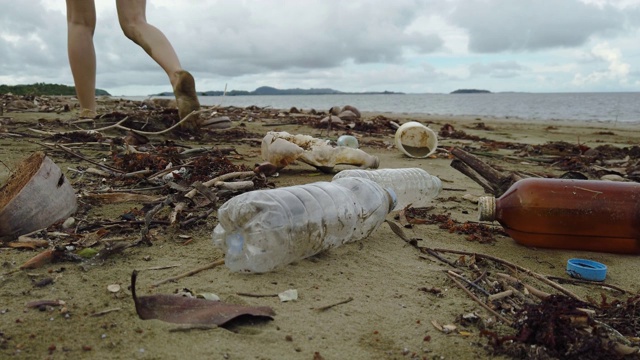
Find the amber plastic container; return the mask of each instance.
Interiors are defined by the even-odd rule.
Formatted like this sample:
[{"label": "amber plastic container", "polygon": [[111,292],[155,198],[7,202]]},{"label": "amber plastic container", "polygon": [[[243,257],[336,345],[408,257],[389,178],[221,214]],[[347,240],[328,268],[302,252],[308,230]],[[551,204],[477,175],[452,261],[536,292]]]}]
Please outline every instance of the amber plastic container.
[{"label": "amber plastic container", "polygon": [[640,253],[640,183],[558,179],[528,178],[515,183],[500,197],[482,197],[479,201],[480,220],[491,221],[498,221],[515,241],[523,245],[535,247],[595,251],[602,252],[636,254]]}]

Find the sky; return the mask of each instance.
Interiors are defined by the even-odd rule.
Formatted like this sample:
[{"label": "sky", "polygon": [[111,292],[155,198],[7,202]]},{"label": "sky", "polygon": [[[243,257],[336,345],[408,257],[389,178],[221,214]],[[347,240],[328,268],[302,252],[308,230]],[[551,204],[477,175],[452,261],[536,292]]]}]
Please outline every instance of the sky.
[{"label": "sky", "polygon": [[[410,93],[448,93],[457,89],[483,89],[495,92],[603,92],[640,91],[640,0],[243,0],[148,0],[147,21],[161,30],[172,43],[183,67],[195,75],[198,91],[221,90],[253,90],[261,86],[281,88],[330,88],[346,92],[391,91]],[[0,84],[28,84],[39,82],[73,85],[66,49],[66,10],[64,0],[0,0]],[[142,49],[125,37],[119,27],[115,0],[96,0],[97,24],[94,40],[97,57],[97,87],[119,96],[147,95],[172,90],[166,74]]]}]

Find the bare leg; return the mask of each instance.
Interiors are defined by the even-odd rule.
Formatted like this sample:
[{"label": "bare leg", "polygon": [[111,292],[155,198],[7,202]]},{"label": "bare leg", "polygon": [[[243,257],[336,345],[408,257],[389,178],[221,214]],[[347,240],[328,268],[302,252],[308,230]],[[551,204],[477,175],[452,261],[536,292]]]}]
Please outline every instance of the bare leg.
[{"label": "bare leg", "polygon": [[96,20],[95,5],[93,0],[66,0],[68,33],[68,55],[77,95],[81,108],[81,116],[85,116],[90,117],[95,116],[96,106],[95,93],[96,71],[96,59],[93,41],[93,35],[96,24]]},{"label": "bare leg", "polygon": [[[193,111],[200,108],[195,88],[195,82],[191,74],[183,70],[175,51],[165,35],[158,29],[146,22],[146,0],[116,0],[118,15],[121,27],[126,36],[141,47],[164,69],[173,87],[177,102],[179,114],[181,119]],[[196,118],[183,126],[188,129],[195,130],[201,121]]]}]

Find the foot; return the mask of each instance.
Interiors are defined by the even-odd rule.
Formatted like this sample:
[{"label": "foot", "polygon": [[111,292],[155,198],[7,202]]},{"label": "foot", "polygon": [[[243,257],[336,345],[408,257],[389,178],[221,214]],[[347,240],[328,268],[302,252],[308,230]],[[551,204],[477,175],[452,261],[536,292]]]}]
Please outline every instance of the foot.
[{"label": "foot", "polygon": [[[182,70],[177,72],[176,71],[177,80],[174,89],[174,94],[176,98],[179,116],[181,121],[183,119],[192,112],[200,109],[200,105],[197,96],[195,88],[195,81],[192,75],[187,71]],[[197,115],[192,115],[187,121],[181,124],[181,128],[188,131],[197,131],[201,124],[201,118]]]},{"label": "foot", "polygon": [[95,118],[97,115],[96,111],[91,109],[83,108],[80,112],[78,118],[81,119],[95,119]]}]

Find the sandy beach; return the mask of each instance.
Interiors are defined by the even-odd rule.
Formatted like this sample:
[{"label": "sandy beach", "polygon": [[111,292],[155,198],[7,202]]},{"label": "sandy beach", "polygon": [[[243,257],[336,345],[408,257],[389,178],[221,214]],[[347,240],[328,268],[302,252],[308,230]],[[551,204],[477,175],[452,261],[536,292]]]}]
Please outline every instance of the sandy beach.
[{"label": "sandy beach", "polygon": [[[130,247],[99,262],[59,261],[20,271],[19,266],[45,249],[16,249],[6,245],[0,248],[0,353],[3,358],[38,359],[173,359],[182,357],[196,359],[473,359],[494,357],[488,334],[515,335],[515,331],[475,301],[446,274],[450,269],[467,278],[481,274],[508,273],[549,294],[560,292],[541,281],[479,257],[439,252],[442,258],[456,264],[456,268],[419,249],[431,248],[489,255],[546,276],[570,279],[564,269],[569,258],[591,259],[609,266],[605,284],[561,284],[582,300],[600,302],[603,293],[609,302],[638,294],[638,256],[576,251],[542,249],[523,247],[501,232],[498,223],[486,223],[494,232],[490,241],[474,241],[449,224],[417,220],[407,225],[404,217],[392,212],[387,219],[398,224],[407,237],[416,240],[411,246],[384,223],[365,240],[345,245],[274,271],[260,275],[232,273],[224,265],[151,288],[152,283],[201,267],[223,257],[223,253],[212,245],[211,233],[217,222],[215,211],[206,219],[185,227],[160,225],[151,228],[152,244]],[[607,145],[621,149],[640,144],[640,128],[637,124],[580,122],[480,117],[455,117],[413,114],[365,113],[363,119],[385,118],[401,124],[409,120],[420,121],[438,133],[446,123],[469,138],[440,137],[437,154],[425,159],[408,158],[394,147],[392,127],[369,131],[349,131],[359,139],[360,149],[380,159],[380,168],[419,167],[441,179],[444,189],[421,214],[446,216],[458,224],[477,223],[477,205],[470,199],[487,194],[480,185],[450,166],[453,147],[491,155],[479,158],[503,172],[517,171],[555,178],[568,171],[560,162],[535,161],[542,156],[570,156],[566,153],[535,153],[544,144],[561,142],[586,149]],[[112,180],[80,172],[92,165],[55,147],[63,139],[50,133],[103,127],[114,123],[113,116],[68,126],[74,112],[56,110],[62,103],[75,104],[71,99],[52,99],[50,108],[5,109],[0,121],[0,184],[5,182],[20,161],[35,151],[43,151],[58,164],[79,193],[107,188],[116,189]],[[172,133],[149,137],[150,143],[158,146],[169,141],[183,148],[234,148],[227,156],[231,164],[252,169],[261,159],[259,140],[270,130],[333,139],[348,132],[345,128],[326,130],[298,121],[302,116],[277,111],[250,116],[242,109],[220,111],[232,121],[232,129],[213,131],[194,138]],[[137,295],[170,294],[187,291],[196,294],[215,294],[226,303],[271,307],[276,312],[272,320],[246,319],[220,328],[187,328],[158,320],[141,320],[136,313],[129,286],[132,270],[138,270]],[[104,224],[67,237],[47,236],[51,243],[67,245],[75,241],[101,249],[108,237],[131,243],[139,238],[139,225],[112,225],[126,214],[143,208],[143,202],[97,204],[82,199],[76,225]],[[279,171],[279,176],[267,179],[277,187],[330,180],[332,176],[303,163],[295,163]],[[111,145],[88,145],[74,141],[70,148],[95,161],[112,164]],[[624,170],[637,165],[638,157],[603,160],[594,164],[626,178]],[[111,99],[101,100],[102,113],[139,111],[139,104]],[[521,301],[496,303],[495,311],[512,321]],[[65,305],[29,308],[24,305],[35,300],[63,300]],[[297,290],[298,300],[282,302],[276,295],[290,289]],[[111,129],[103,132],[108,139],[125,137],[126,131]],[[129,189],[151,186],[141,181],[127,184]],[[617,286],[629,293],[613,291],[605,285]],[[168,219],[168,210],[157,214],[158,219]],[[96,236],[99,229],[108,229],[108,235]],[[120,285],[120,291],[109,291],[109,285]],[[496,147],[495,142],[519,145]],[[61,231],[58,224],[48,232]],[[167,195],[168,188],[156,194]],[[165,117],[176,115],[165,110]],[[595,172],[585,174],[593,180]]]}]

